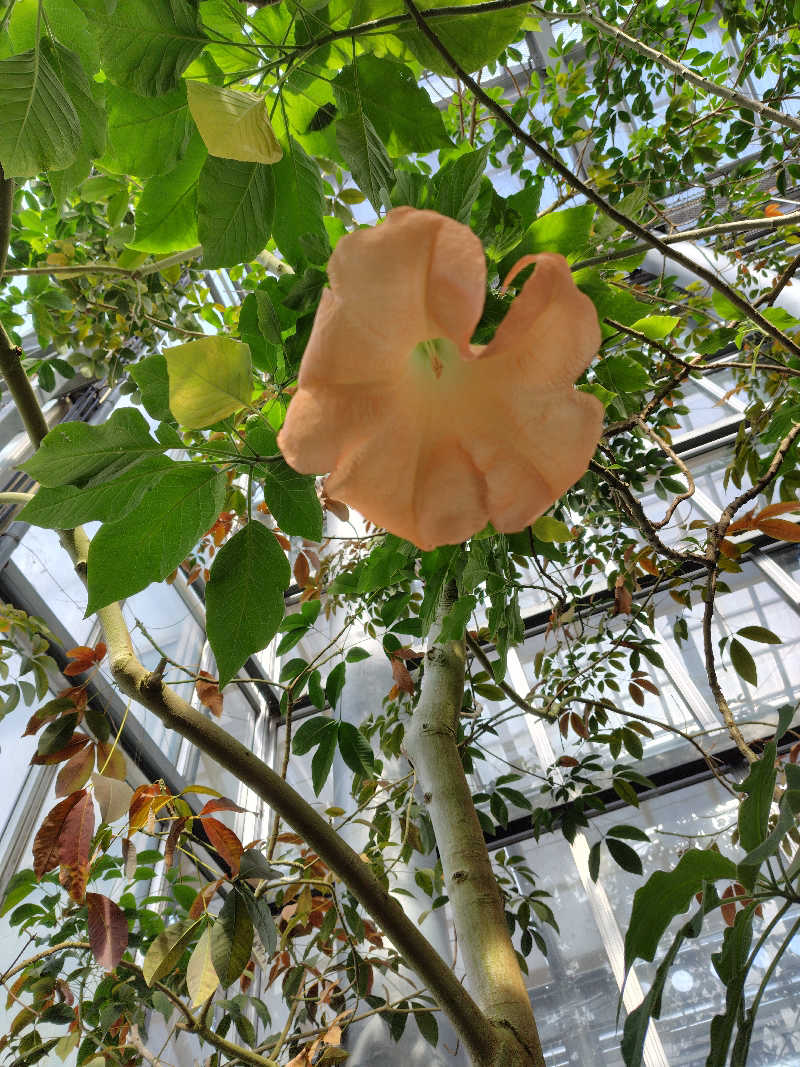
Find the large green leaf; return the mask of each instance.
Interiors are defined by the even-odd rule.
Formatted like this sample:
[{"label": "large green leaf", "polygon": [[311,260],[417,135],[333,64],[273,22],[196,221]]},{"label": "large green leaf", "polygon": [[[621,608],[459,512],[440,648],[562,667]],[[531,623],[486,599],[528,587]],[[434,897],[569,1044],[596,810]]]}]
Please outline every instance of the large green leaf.
[{"label": "large green leaf", "polygon": [[488,146],[463,154],[443,167],[434,180],[436,210],[465,224],[469,224],[471,209],[479,193],[481,179],[486,167]]},{"label": "large green leaf", "polygon": [[651,1018],[656,1019],[660,1017],[662,995],[669,971],[686,939],[696,938],[701,931],[707,902],[716,894],[712,887],[705,890],[699,907],[690,920],[679,929],[671,945],[657,969],[651,986],[641,1003],[631,1012],[626,1019],[620,1048],[626,1067],[641,1067],[645,1039]]},{"label": "large green leaf", "polygon": [[276,948],[278,936],[277,931],[268,900],[263,896],[256,898],[251,889],[247,886],[237,885],[236,890],[241,896],[249,913],[251,920],[261,942],[268,955],[272,954]]},{"label": "large green leaf", "polygon": [[272,233],[277,246],[289,262],[298,267],[306,264],[308,258],[301,239],[307,235],[325,245],[329,242],[323,220],[325,205],[321,175],[317,165],[296,140],[290,139],[282,159],[273,166],[276,207]]},{"label": "large green leaf", "polygon": [[199,931],[204,920],[182,919],[170,925],[155,938],[147,952],[143,961],[142,972],[146,982],[150,985],[164,977],[176,966],[185,950]]},{"label": "large green leaf", "polygon": [[250,958],[253,940],[253,925],[248,908],[241,894],[234,890],[229,892],[217,919],[211,931],[210,947],[213,964],[222,986],[226,988],[239,978]]},{"label": "large green leaf", "polygon": [[339,112],[343,115],[363,110],[392,157],[411,152],[428,152],[450,144],[440,112],[424,89],[420,87],[410,69],[403,64],[368,54],[358,58],[357,62],[341,71],[332,84]]},{"label": "large green leaf", "polygon": [[208,156],[200,176],[198,200],[198,229],[200,242],[203,247],[203,262],[206,267],[230,266],[251,261],[264,249],[270,236],[275,205],[275,187],[271,166],[259,163],[250,163]]},{"label": "large green leaf", "polygon": [[726,1008],[724,1013],[715,1015],[711,1022],[710,1035],[710,1051],[705,1067],[725,1067],[733,1028],[742,1012],[745,986],[748,976],[747,962],[752,942],[753,928],[753,913],[757,905],[754,901],[738,912],[733,926],[725,930],[722,949],[711,957],[714,968],[726,988]]},{"label": "large green leaf", "polygon": [[751,765],[746,779],[735,788],[746,794],[740,805],[738,823],[740,846],[749,853],[764,841],[767,836],[770,810],[773,799],[777,774],[775,766],[776,743],[773,739],[766,745],[762,757]]},{"label": "large green leaf", "polygon": [[339,149],[358,186],[376,211],[389,202],[389,195],[396,179],[393,166],[386,150],[369,118],[360,110],[338,120],[336,124],[336,138]]},{"label": "large green leaf", "polygon": [[151,417],[161,422],[172,420],[172,414],[169,408],[169,379],[166,359],[162,354],[156,353],[141,360],[130,368],[130,374],[139,389],[143,406]]},{"label": "large green leaf", "polygon": [[32,177],[47,169],[59,170],[70,165],[76,157],[81,143],[81,127],[76,108],[46,57],[41,51],[31,50],[0,61],[0,162],[7,177],[20,178]]},{"label": "large green leaf", "polygon": [[116,478],[89,488],[67,485],[49,488],[43,486],[18,516],[23,521],[42,527],[54,529],[70,529],[90,521],[115,521],[122,518],[137,506],[141,499],[175,464],[162,454],[146,457]]},{"label": "large green leaf", "polygon": [[[41,9],[52,37],[77,55],[87,75],[92,76],[97,72],[100,64],[99,50],[85,15],[76,0],[42,0]],[[41,35],[38,0],[17,0],[13,7],[8,32],[13,52],[21,52],[34,48]]]},{"label": "large green leaf", "polygon": [[[514,8],[471,16],[455,15],[451,18],[439,17],[430,25],[442,43],[458,64],[469,72],[475,72],[495,60],[506,46],[519,38],[525,13],[525,7],[520,5]],[[452,75],[453,71],[437,49],[414,27],[397,27],[394,32],[408,47],[423,67],[441,75]],[[463,5],[463,0],[443,0],[435,6],[439,8]],[[396,13],[397,5],[389,4],[394,10],[389,13]],[[368,46],[371,38],[365,37],[364,41]],[[368,18],[375,18],[377,14],[370,14]]]},{"label": "large green leaf", "polygon": [[673,918],[687,909],[693,896],[701,890],[704,881],[713,882],[721,878],[733,879],[736,875],[736,864],[716,851],[691,849],[684,853],[673,871],[657,871],[635,892],[630,921],[625,940],[625,965],[628,969],[636,958],[653,961],[661,937]]},{"label": "large green leaf", "polygon": [[90,482],[96,483],[118,475],[144,457],[163,452],[163,447],[150,436],[146,421],[139,412],[131,408],[124,408],[114,412],[106,422],[96,426],[74,422],[60,424],[47,434],[35,455],[23,465],[22,469],[43,486],[84,485]]},{"label": "large green leaf", "polygon": [[180,424],[191,429],[206,428],[223,419],[250,403],[252,388],[252,370],[249,347],[242,342],[219,334],[181,344],[164,350],[169,378],[169,404],[171,412]]},{"label": "large green leaf", "polygon": [[215,520],[222,508],[227,482],[224,475],[208,465],[183,463],[172,466],[134,510],[123,519],[103,525],[91,542],[88,559],[88,578],[89,598],[87,616],[111,602],[136,594],[152,582],[162,580],[179,565]]},{"label": "large green leaf", "polygon": [[105,154],[100,162],[104,168],[114,173],[127,174],[143,178],[164,174],[176,165],[185,152],[193,131],[184,85],[159,97],[142,96],[110,83],[107,88],[106,103],[108,114],[108,142]]},{"label": "large green leaf", "polygon": [[157,96],[176,88],[185,69],[201,52],[208,39],[199,26],[196,7],[187,0],[119,0],[109,12],[93,9],[89,17],[97,23],[97,36],[105,73],[112,82],[146,96]]},{"label": "large green leaf", "polygon": [[207,156],[206,149],[199,135],[193,135],[185,155],[171,171],[151,177],[145,184],[136,209],[136,224],[135,239],[129,246],[138,251],[166,254],[194,247],[198,242],[197,219],[197,192],[199,175]]},{"label": "large green leaf", "polygon": [[42,41],[41,50],[65,88],[78,116],[81,128],[81,152],[92,158],[100,156],[105,149],[107,120],[104,108],[95,97],[102,92],[101,86],[89,81],[77,54],[57,43],[52,43],[46,39]]},{"label": "large green leaf", "polygon": [[284,613],[283,591],[288,587],[291,577],[289,563],[272,533],[258,521],[251,521],[231,538],[216,554],[206,592],[207,633],[217,664],[220,688],[225,685],[251,654],[264,648],[275,635]]},{"label": "large green leaf", "polygon": [[250,421],[247,428],[246,443],[256,454],[263,457],[278,456],[269,463],[260,464],[255,471],[262,482],[266,504],[281,529],[288,534],[302,536],[315,541],[321,540],[323,519],[321,506],[316,491],[315,476],[303,475],[295,471],[279,456],[276,436],[266,419],[260,417]]}]

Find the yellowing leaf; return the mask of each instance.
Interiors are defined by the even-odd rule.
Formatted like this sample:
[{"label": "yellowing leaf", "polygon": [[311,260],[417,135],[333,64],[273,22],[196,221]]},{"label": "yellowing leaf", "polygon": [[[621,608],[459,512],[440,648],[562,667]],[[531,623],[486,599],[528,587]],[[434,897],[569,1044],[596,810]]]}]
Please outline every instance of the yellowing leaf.
[{"label": "yellowing leaf", "polygon": [[219,979],[213,965],[211,954],[211,929],[206,929],[199,940],[191,956],[187,967],[186,978],[187,987],[194,1007],[200,1007],[214,993],[219,984]]},{"label": "yellowing leaf", "polygon": [[126,782],[96,773],[92,775],[95,798],[100,809],[101,818],[104,823],[112,823],[127,814],[133,794],[133,790]]},{"label": "yellowing leaf", "polygon": [[157,936],[150,946],[143,962],[142,972],[146,982],[150,986],[170,972],[177,964],[186,948],[197,932],[197,928],[201,920],[182,919],[169,926]]},{"label": "yellowing leaf", "polygon": [[240,161],[267,164],[275,163],[282,158],[282,150],[276,138],[269,120],[265,97],[255,93],[217,86],[197,81],[187,81],[187,87],[189,108],[209,153],[215,157]]},{"label": "yellowing leaf", "polygon": [[251,359],[248,345],[230,338],[215,336],[189,342],[165,350],[169,380],[169,408],[179,423],[189,429],[205,428],[232,414],[249,403],[251,391]]}]

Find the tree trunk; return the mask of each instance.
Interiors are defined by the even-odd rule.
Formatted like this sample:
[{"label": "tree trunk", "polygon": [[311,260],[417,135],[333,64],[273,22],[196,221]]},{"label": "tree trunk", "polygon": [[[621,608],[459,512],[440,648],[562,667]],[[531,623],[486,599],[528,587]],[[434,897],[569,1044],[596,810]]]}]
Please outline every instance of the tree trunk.
[{"label": "tree trunk", "polygon": [[[405,737],[405,750],[414,767],[435,834],[468,987],[494,1027],[498,1042],[486,1061],[476,1062],[476,1067],[545,1067],[533,1012],[506,923],[501,894],[496,881],[457,746],[457,726],[462,704],[465,669],[465,646],[463,640],[433,645],[426,654],[421,695]],[[445,591],[433,632],[437,632],[456,594],[452,587]]]}]

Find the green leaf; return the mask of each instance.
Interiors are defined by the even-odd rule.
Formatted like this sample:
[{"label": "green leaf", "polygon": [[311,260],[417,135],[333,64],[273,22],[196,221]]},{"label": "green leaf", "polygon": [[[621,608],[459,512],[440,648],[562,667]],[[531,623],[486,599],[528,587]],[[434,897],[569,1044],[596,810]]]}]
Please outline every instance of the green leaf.
[{"label": "green leaf", "polygon": [[118,477],[90,488],[68,485],[51,488],[41,487],[35,496],[19,514],[20,520],[41,527],[53,529],[70,529],[90,521],[115,521],[124,517],[138,505],[142,498],[175,464],[162,454],[145,457]]},{"label": "green leaf", "polygon": [[732,665],[741,678],[753,685],[757,685],[757,668],[754,660],[748,649],[735,638],[732,638],[730,642],[729,647]]},{"label": "green leaf", "polygon": [[296,755],[304,755],[319,744],[320,740],[333,720],[328,715],[323,716],[315,716],[302,722],[295,732],[292,741],[292,753]]},{"label": "green leaf", "polygon": [[171,421],[172,415],[169,406],[169,382],[167,362],[162,354],[158,353],[146,357],[130,367],[129,372],[139,389],[143,406],[150,416],[160,422]]},{"label": "green leaf", "polygon": [[22,466],[23,470],[42,485],[50,487],[70,484],[81,485],[114,477],[146,456],[164,452],[162,446],[150,437],[147,424],[141,413],[130,407],[114,411],[105,423],[93,426],[80,422],[61,423],[47,434],[35,455]]},{"label": "green leaf", "polygon": [[591,846],[588,859],[588,872],[590,877],[593,882],[597,882],[600,867],[601,855],[601,841],[597,841]]},{"label": "green leaf", "polygon": [[418,1028],[421,1034],[430,1045],[435,1048],[438,1043],[439,1032],[436,1018],[431,1012],[423,1011],[415,1011],[414,1016]]},{"label": "green leaf", "polygon": [[705,912],[706,900],[711,907],[712,900],[716,895],[712,887],[705,887],[705,883],[701,883],[703,897],[699,908],[689,921],[679,929],[668,951],[657,969],[651,986],[640,1005],[629,1014],[625,1022],[622,1041],[620,1047],[626,1067],[641,1067],[645,1039],[651,1017],[657,1019],[660,1015],[663,990],[671,967],[674,962],[683,943],[687,938],[692,939],[697,937],[701,931]]},{"label": "green leaf", "polygon": [[271,232],[275,205],[274,180],[271,167],[261,163],[249,163],[209,156],[200,175],[198,195],[198,231],[203,250],[203,262],[206,267],[230,266],[252,261],[265,248]]},{"label": "green leaf", "polygon": [[288,587],[291,577],[289,563],[271,531],[256,521],[251,521],[222,547],[215,556],[206,593],[207,633],[217,664],[221,687],[234,676],[250,655],[264,648],[275,635],[284,613],[283,591]]},{"label": "green leaf", "polygon": [[88,557],[88,579],[89,599],[87,615],[116,600],[131,596],[155,581],[161,581],[179,565],[215,520],[222,508],[227,481],[224,474],[205,464],[180,463],[169,469],[150,493],[123,519],[103,525],[91,542]]},{"label": "green leaf", "polygon": [[676,328],[680,321],[679,316],[657,315],[652,315],[639,319],[630,327],[645,335],[648,339],[655,341],[663,340],[667,336]]},{"label": "green leaf", "polygon": [[[504,48],[519,37],[525,11],[523,7],[513,9],[492,11],[488,14],[477,14],[473,16],[458,15],[451,18],[439,17],[435,20],[435,32],[455,60],[465,69],[471,72],[477,71],[497,58]],[[452,71],[442,56],[416,28],[397,27],[392,32],[405,43],[423,67],[443,76],[452,76]],[[436,7],[460,6],[460,0],[444,0]],[[392,4],[392,13],[397,8]],[[367,36],[365,45],[371,40]]]},{"label": "green leaf", "polygon": [[643,830],[636,826],[625,824],[621,824],[613,826],[607,830],[607,835],[613,837],[623,838],[649,843],[650,839],[647,833]]},{"label": "green leaf", "polygon": [[[557,252],[566,256],[579,254],[584,249],[589,241],[595,209],[590,203],[550,213],[535,221],[529,228],[524,240],[514,251],[515,258],[525,254],[533,254],[546,251]],[[500,269],[502,274],[506,264]]]},{"label": "green leaf", "polygon": [[178,921],[166,927],[153,941],[145,956],[142,967],[143,976],[149,986],[165,977],[177,964],[186,949],[200,929],[203,919],[192,920],[187,918]]},{"label": "green leaf", "polygon": [[323,518],[321,505],[316,490],[316,478],[312,475],[304,475],[294,471],[282,458],[257,468],[262,481],[265,500],[270,511],[283,531],[287,534],[301,536],[312,541],[321,541]]},{"label": "green leaf", "polygon": [[346,655],[346,662],[351,663],[359,662],[369,658],[370,654],[367,650],[359,647],[354,647],[349,650]]},{"label": "green leaf", "polygon": [[[268,956],[272,955],[276,948],[278,939],[278,933],[271,913],[269,901],[263,896],[256,898],[249,888],[237,885],[236,890],[241,896],[247,909],[254,928]],[[267,877],[274,877],[276,872],[272,871]]]},{"label": "green leaf", "polygon": [[138,251],[160,254],[182,251],[194,247],[198,242],[197,215],[197,196],[198,180],[207,156],[205,147],[199,135],[193,135],[184,156],[173,168],[165,173],[157,174],[146,182],[136,208],[136,224],[135,237],[128,247]]},{"label": "green leaf", "polygon": [[187,82],[189,108],[211,157],[255,163],[270,164],[277,162],[282,157],[282,150],[276,138],[269,119],[266,97],[258,93],[223,87],[204,82],[191,80]]},{"label": "green leaf", "polygon": [[541,541],[548,543],[564,543],[572,541],[572,535],[568,526],[562,521],[548,515],[543,515],[534,522],[532,527],[534,535]]},{"label": "green leaf", "polygon": [[643,871],[641,860],[638,854],[632,847],[613,837],[606,838],[606,845],[614,861],[624,870],[630,873],[641,875]]},{"label": "green leaf", "polygon": [[103,153],[106,142],[106,128],[107,122],[105,110],[97,101],[95,97],[96,84],[90,82],[78,56],[72,51],[57,42],[44,39],[41,44],[41,53],[49,62],[67,93],[77,114],[81,130],[81,141],[80,150],[91,158],[95,158]]},{"label": "green leaf", "polygon": [[97,26],[96,33],[105,73],[111,82],[145,96],[159,96],[179,87],[181,74],[200,53],[208,39],[200,28],[196,7],[187,0],[117,0],[110,10],[95,7],[86,13]]},{"label": "green leaf", "polygon": [[189,429],[201,429],[211,426],[249,404],[252,390],[252,370],[249,346],[224,335],[215,335],[171,347],[164,351],[169,379],[169,407],[178,422]]},{"label": "green leaf", "polygon": [[475,608],[478,599],[471,593],[458,598],[452,606],[442,621],[441,633],[436,638],[437,642],[457,641],[463,639],[464,632],[471,615]]},{"label": "green leaf", "polygon": [[233,889],[227,896],[218,917],[211,930],[210,946],[213,965],[223,988],[226,989],[239,978],[250,959],[253,941],[253,923],[242,895]]},{"label": "green leaf", "polygon": [[700,891],[705,881],[713,882],[719,879],[735,879],[736,867],[733,861],[715,851],[691,849],[684,853],[672,871],[655,871],[643,886],[636,891],[625,941],[625,966],[627,971],[636,958],[653,961],[661,937],[673,918],[686,910],[695,894]]},{"label": "green leaf", "polygon": [[35,874],[31,869],[24,869],[15,873],[9,881],[0,911],[0,918],[10,911],[35,889],[38,884]]},{"label": "green leaf", "polygon": [[327,702],[332,709],[336,706],[340,697],[345,683],[346,667],[345,662],[340,662],[331,670],[326,680],[325,690]]},{"label": "green leaf", "polygon": [[[49,40],[55,39],[67,48],[76,53],[87,76],[91,77],[98,71],[100,64],[99,50],[85,15],[74,0],[44,0],[41,10],[48,29]],[[21,52],[35,47],[41,31],[38,15],[38,3],[29,2],[17,2],[12,12],[8,30],[11,52]]]},{"label": "green leaf", "polygon": [[705,1067],[725,1067],[732,1033],[743,1006],[745,984],[748,977],[747,963],[753,936],[753,913],[757,904],[752,903],[738,912],[733,926],[724,931],[722,950],[711,955],[712,963],[720,979],[726,987],[726,1007],[724,1013],[715,1015],[711,1022],[710,1033],[710,1051]]},{"label": "green leaf", "polygon": [[300,239],[307,235],[317,238],[329,247],[327,232],[324,225],[325,203],[321,174],[316,163],[296,140],[290,138],[282,159],[273,166],[276,208],[272,232],[277,247],[290,263],[297,267],[307,266],[307,254]]},{"label": "green leaf", "polygon": [[652,382],[646,369],[633,357],[626,355],[612,355],[602,360],[594,366],[594,372],[599,382],[605,387],[617,394],[622,394],[642,391],[652,386]]},{"label": "green leaf", "polygon": [[434,204],[436,210],[465,224],[469,223],[471,210],[479,192],[481,180],[485,170],[488,154],[488,145],[480,149],[465,153],[445,165],[434,178],[435,199]]},{"label": "green leaf", "polygon": [[42,51],[30,50],[0,61],[0,164],[8,178],[29,178],[49,169],[59,170],[70,165],[75,159],[81,144],[81,129],[78,114],[66,90]]},{"label": "green leaf", "polygon": [[368,54],[357,57],[357,62],[343,69],[333,81],[332,86],[339,111],[343,116],[362,109],[392,157],[397,157],[412,152],[426,153],[450,144],[440,112],[424,89],[420,87],[411,71],[405,64],[394,62],[388,57],[379,58]]},{"label": "green leaf", "polygon": [[318,744],[311,763],[312,786],[317,797],[329,776],[335,753],[337,749],[338,737],[338,724],[333,720],[329,720],[325,729],[320,732]]},{"label": "green leaf", "polygon": [[186,983],[193,1007],[200,1007],[215,992],[219,985],[219,978],[213,964],[211,952],[211,929],[207,928],[203,933],[193,951],[188,963],[186,974]]},{"label": "green leaf", "polygon": [[396,179],[394,168],[386,150],[373,125],[363,112],[359,111],[339,119],[336,125],[336,138],[338,147],[355,181],[372,205],[376,212],[389,202],[389,195]]},{"label": "green leaf", "polygon": [[[739,880],[745,880],[752,883],[752,879],[748,874],[748,869],[758,868],[765,860],[777,852],[786,834],[795,827],[797,814],[800,810],[800,767],[787,762],[785,769],[787,780],[787,788],[781,797],[778,818],[773,829],[768,836],[761,836],[761,840],[751,849],[739,865]],[[745,816],[749,828],[748,840],[752,841],[756,838],[759,827],[756,822],[759,813],[755,811]],[[766,747],[775,749],[773,741]],[[771,777],[774,788],[774,773]],[[742,804],[748,803],[749,797]],[[740,807],[740,823],[742,817]],[[768,821],[764,831],[769,825]]]},{"label": "green leaf", "polygon": [[744,627],[737,631],[739,636],[751,641],[768,644],[781,644],[781,639],[771,631],[763,627],[754,625]]},{"label": "green leaf", "polygon": [[738,821],[740,844],[745,851],[749,852],[764,841],[767,833],[770,809],[773,799],[777,773],[775,768],[776,744],[774,740],[766,745],[760,759],[751,764],[747,778],[735,788],[746,794],[740,805]]},{"label": "green leaf", "polygon": [[367,778],[372,776],[374,772],[374,759],[372,749],[363,734],[352,723],[340,722],[338,729],[338,744],[340,753],[345,764],[355,773]]},{"label": "green leaf", "polygon": [[163,175],[176,165],[187,149],[193,130],[185,89],[183,85],[159,97],[142,96],[108,82],[106,94],[106,106],[108,113],[108,141],[105,153],[100,162],[103,168],[114,173],[132,175],[142,178]]}]

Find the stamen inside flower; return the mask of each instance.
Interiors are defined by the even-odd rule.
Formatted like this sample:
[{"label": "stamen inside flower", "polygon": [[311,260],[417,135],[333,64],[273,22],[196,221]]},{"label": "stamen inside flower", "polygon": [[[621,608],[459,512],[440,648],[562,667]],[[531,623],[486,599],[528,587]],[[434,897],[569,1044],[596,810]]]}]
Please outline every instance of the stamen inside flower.
[{"label": "stamen inside flower", "polygon": [[446,366],[459,358],[458,348],[452,341],[442,338],[437,338],[424,341],[416,345],[411,354],[413,365],[424,371],[432,370],[435,378],[439,380]]}]

